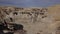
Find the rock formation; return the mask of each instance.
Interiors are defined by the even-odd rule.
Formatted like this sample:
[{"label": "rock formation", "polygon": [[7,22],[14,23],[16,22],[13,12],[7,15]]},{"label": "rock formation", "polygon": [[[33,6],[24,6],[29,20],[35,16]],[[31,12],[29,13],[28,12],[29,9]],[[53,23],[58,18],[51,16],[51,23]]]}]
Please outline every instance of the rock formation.
[{"label": "rock formation", "polygon": [[6,6],[5,8],[5,6],[1,6],[0,9],[0,21],[4,22],[5,19],[7,23],[14,23],[21,24],[25,27],[24,28],[27,32],[27,34],[60,34],[59,32],[60,32],[59,28],[60,30],[59,26],[60,28],[60,15],[59,17],[60,13],[60,6],[59,5],[57,6],[58,5],[46,8],[24,8],[10,7]]}]

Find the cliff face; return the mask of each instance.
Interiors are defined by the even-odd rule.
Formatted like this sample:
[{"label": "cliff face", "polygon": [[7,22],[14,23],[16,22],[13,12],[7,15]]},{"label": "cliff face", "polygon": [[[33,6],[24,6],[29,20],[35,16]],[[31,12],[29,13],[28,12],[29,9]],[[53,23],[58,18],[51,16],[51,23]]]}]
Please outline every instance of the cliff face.
[{"label": "cliff face", "polygon": [[6,20],[7,23],[14,23],[21,24],[25,27],[24,28],[27,32],[27,34],[60,34],[58,30],[58,27],[60,27],[60,15],[59,17],[60,13],[60,6],[51,6],[53,7],[43,8],[24,8],[10,7],[0,7],[0,19],[3,23],[3,20]]}]

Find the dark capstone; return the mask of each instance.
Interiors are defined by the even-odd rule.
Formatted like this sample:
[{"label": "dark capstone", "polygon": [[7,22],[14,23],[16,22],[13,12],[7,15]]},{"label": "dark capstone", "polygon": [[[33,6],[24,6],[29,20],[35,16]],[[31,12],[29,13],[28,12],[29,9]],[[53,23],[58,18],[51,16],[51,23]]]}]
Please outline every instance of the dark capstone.
[{"label": "dark capstone", "polygon": [[14,30],[23,30],[23,25],[19,24],[16,24],[12,27],[14,27]]},{"label": "dark capstone", "polygon": [[25,8],[20,8],[18,9],[23,10]]},{"label": "dark capstone", "polygon": [[11,22],[13,22],[13,20],[14,19],[10,18]]},{"label": "dark capstone", "polygon": [[15,12],[12,14],[16,15],[15,14],[17,15],[19,13]]},{"label": "dark capstone", "polygon": [[60,27],[56,28],[59,30],[60,30]]},{"label": "dark capstone", "polygon": [[25,8],[15,8],[15,11],[23,10]]},{"label": "dark capstone", "polygon": [[40,15],[44,15],[44,13],[40,13]]},{"label": "dark capstone", "polygon": [[3,30],[4,28],[4,24],[2,23],[0,23],[0,30]]},{"label": "dark capstone", "polygon": [[42,18],[48,17],[46,16],[42,16]]},{"label": "dark capstone", "polygon": [[34,11],[36,11],[36,9],[31,9]]}]

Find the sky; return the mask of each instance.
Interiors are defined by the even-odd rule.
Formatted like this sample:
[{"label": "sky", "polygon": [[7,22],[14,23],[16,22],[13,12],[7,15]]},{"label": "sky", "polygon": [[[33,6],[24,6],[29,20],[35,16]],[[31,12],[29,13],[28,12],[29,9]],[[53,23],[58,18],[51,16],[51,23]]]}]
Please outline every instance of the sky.
[{"label": "sky", "polygon": [[60,0],[0,0],[0,6],[11,6],[24,7],[46,7],[58,4],[60,4]]}]

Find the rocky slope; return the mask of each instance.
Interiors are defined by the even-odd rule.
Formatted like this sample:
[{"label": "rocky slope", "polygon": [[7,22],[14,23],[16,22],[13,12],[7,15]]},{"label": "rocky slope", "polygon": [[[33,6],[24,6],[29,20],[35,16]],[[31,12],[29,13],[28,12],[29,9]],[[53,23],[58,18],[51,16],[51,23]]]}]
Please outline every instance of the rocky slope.
[{"label": "rocky slope", "polygon": [[57,6],[53,6],[46,8],[21,8],[13,7],[1,6],[0,9],[0,21],[4,22],[2,21],[5,20],[6,20],[7,23],[14,23],[21,24],[25,27],[24,28],[27,32],[27,34],[60,34],[59,32],[60,32],[59,28],[60,30],[59,26],[60,28],[60,15],[59,17],[60,13],[60,5],[55,5]]}]

